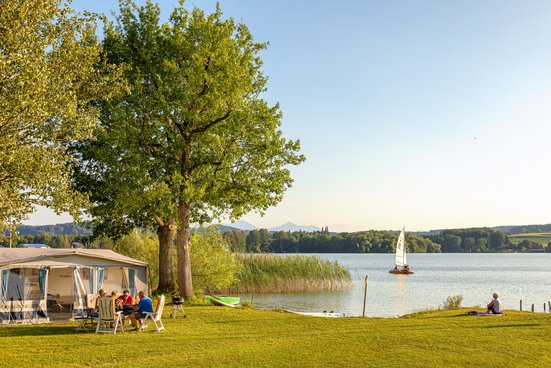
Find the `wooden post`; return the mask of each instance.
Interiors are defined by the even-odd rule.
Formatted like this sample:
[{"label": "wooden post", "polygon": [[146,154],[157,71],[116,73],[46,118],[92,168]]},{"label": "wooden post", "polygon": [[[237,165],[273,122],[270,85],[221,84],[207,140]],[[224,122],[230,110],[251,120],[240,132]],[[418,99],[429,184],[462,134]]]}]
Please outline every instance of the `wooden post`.
[{"label": "wooden post", "polygon": [[534,304],[532,304],[531,308],[531,312],[534,312]]},{"label": "wooden post", "polygon": [[551,301],[548,301],[548,306],[549,308],[548,309],[551,314]]},{"label": "wooden post", "polygon": [[522,311],[522,298],[520,301],[520,311]]},{"label": "wooden post", "polygon": [[545,313],[546,311],[546,303],[543,303],[543,309]]},{"label": "wooden post", "polygon": [[366,274],[365,279],[364,297],[363,308],[363,312],[362,317],[365,317],[366,315],[366,304],[367,300],[368,284],[368,277]]}]

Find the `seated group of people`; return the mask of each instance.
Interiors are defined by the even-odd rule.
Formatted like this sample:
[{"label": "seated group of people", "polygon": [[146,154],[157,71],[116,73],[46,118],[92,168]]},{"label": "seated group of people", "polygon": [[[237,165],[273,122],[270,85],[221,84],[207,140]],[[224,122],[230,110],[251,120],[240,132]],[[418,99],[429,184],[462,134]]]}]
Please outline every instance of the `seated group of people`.
[{"label": "seated group of people", "polygon": [[[146,313],[153,313],[153,306],[151,300],[144,291],[139,291],[138,297],[140,301],[136,304],[133,303],[133,298],[130,294],[130,290],[124,290],[122,294],[118,295],[117,291],[112,291],[111,296],[115,301],[115,305],[116,311],[122,311],[122,315],[128,316],[136,330],[139,330],[141,324],[141,320],[146,317]],[[98,297],[96,301],[96,309],[98,309],[98,299],[107,295],[105,289],[100,289],[98,293]]]}]

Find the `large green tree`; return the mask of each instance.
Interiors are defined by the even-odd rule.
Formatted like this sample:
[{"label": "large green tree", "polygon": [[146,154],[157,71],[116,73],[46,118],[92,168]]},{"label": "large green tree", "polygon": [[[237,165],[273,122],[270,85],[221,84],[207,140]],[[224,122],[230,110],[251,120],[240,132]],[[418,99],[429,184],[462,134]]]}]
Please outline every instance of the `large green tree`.
[{"label": "large green tree", "polygon": [[[142,8],[127,0],[120,1],[120,14],[115,23],[106,26],[104,44],[108,60],[117,65],[127,65],[126,79],[131,90],[127,95],[104,104],[102,126],[96,141],[79,148],[83,164],[77,171],[82,190],[91,191],[94,204],[92,213],[99,223],[110,224],[110,228],[122,229],[137,225],[153,225],[161,229],[171,223],[176,229],[179,294],[186,297],[193,297],[191,265],[190,224],[205,223],[224,216],[237,218],[250,211],[262,212],[279,202],[292,182],[288,166],[300,164],[305,158],[299,154],[299,142],[285,139],[280,129],[281,113],[278,105],[270,106],[262,97],[268,81],[261,71],[262,62],[259,53],[267,44],[255,42],[245,25],[223,17],[220,8],[208,15],[198,8],[187,10],[182,0],[171,14],[169,22],[162,25],[159,20],[160,7],[150,1]],[[160,243],[160,268],[169,272],[170,242]]]},{"label": "large green tree", "polygon": [[73,190],[67,165],[69,158],[66,151],[67,142],[83,139],[90,136],[96,124],[99,112],[93,102],[106,94],[110,79],[105,68],[99,67],[100,47],[95,33],[96,27],[93,17],[76,15],[59,0],[0,0],[0,235],[7,226],[13,232],[13,227],[33,211],[36,205],[48,206],[58,212],[68,211],[76,217],[87,196]]}]

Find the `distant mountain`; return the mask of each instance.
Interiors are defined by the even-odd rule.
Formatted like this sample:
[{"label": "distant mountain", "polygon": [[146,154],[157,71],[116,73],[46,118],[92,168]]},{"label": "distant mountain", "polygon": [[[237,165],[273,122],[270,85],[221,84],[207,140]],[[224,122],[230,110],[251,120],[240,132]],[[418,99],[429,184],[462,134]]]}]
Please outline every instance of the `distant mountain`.
[{"label": "distant mountain", "polygon": [[[238,228],[220,224],[214,224],[211,226],[216,226],[216,228],[219,232],[224,233],[228,231],[239,230]],[[191,228],[191,231],[192,233],[196,231],[202,231],[200,226],[195,226]],[[209,227],[210,226],[205,226],[205,228]]]},{"label": "distant mountain", "polygon": [[46,225],[22,225],[17,228],[19,235],[33,235],[33,236],[41,234],[60,235],[91,235],[92,232],[90,228],[80,225],[76,225],[73,229],[73,223],[62,223],[64,224]]},{"label": "distant mountain", "polygon": [[258,228],[257,227],[243,220],[239,220],[230,224],[222,224],[222,226],[230,227],[236,229],[244,230],[245,231],[255,230]]},{"label": "distant mountain", "polygon": [[321,228],[312,225],[306,226],[301,225],[297,225],[291,222],[288,222],[284,224],[279,226],[267,229],[271,232],[284,231],[296,232],[297,231],[310,232],[321,231]]}]

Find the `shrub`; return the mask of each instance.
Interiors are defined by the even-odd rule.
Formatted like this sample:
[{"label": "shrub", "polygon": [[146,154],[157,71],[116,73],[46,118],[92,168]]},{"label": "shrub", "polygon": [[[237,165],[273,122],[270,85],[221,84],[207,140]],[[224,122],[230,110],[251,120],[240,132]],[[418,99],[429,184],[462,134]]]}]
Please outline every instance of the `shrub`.
[{"label": "shrub", "polygon": [[453,296],[449,296],[444,300],[443,305],[443,309],[448,310],[452,310],[459,309],[463,300],[463,296],[461,295],[455,295]]},{"label": "shrub", "polygon": [[192,273],[194,286],[195,290],[207,293],[216,292],[226,288],[235,282],[235,275],[239,272],[240,266],[237,262],[234,255],[231,251],[220,233],[213,228],[209,228],[194,232],[191,238],[192,249],[191,256]]},{"label": "shrub", "polygon": [[[155,234],[148,231],[137,229],[134,230],[116,241],[112,247],[113,250],[122,254],[148,263],[150,267],[149,270],[149,288],[152,289],[156,288],[158,284],[159,270],[159,243]],[[102,240],[104,242],[111,239],[107,238]]]}]

